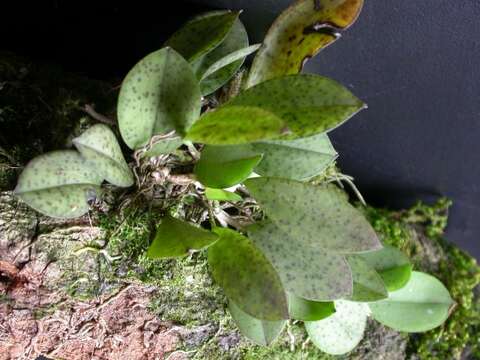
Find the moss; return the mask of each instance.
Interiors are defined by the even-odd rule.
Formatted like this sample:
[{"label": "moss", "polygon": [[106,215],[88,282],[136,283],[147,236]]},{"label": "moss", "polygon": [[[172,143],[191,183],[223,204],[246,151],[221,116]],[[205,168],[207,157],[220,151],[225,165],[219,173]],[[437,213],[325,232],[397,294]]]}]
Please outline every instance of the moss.
[{"label": "moss", "polygon": [[105,216],[100,219],[100,225],[106,232],[106,238],[108,242],[104,249],[114,261],[110,263],[102,259],[101,273],[105,283],[124,282],[140,282],[154,286],[150,307],[151,311],[155,313],[163,320],[187,326],[195,326],[218,320],[224,316],[224,306],[225,300],[219,288],[214,285],[208,271],[205,257],[203,253],[194,253],[187,257],[178,259],[154,260],[147,258],[145,254],[154,236],[156,225],[164,214],[161,210],[138,209],[127,213],[123,219],[119,216]]},{"label": "moss", "polygon": [[[156,225],[167,209],[141,207],[137,204],[119,213],[99,214],[97,220],[102,234],[89,242],[72,240],[58,247],[59,240],[65,237],[61,229],[49,234],[48,241],[37,241],[39,248],[34,250],[46,257],[46,262],[55,259],[64,272],[61,283],[73,297],[84,299],[115,291],[124,283],[141,282],[152,287],[150,309],[162,320],[180,325],[185,332],[183,349],[192,354],[192,359],[310,359],[329,360],[338,359],[323,353],[310,342],[301,323],[291,325],[271,347],[262,347],[253,344],[241,335],[226,310],[226,300],[220,288],[213,283],[209,273],[204,252],[198,252],[184,258],[168,260],[152,260],[146,257],[145,253],[155,233]],[[458,359],[465,349],[473,354],[479,354],[478,340],[480,332],[480,307],[474,300],[473,288],[480,282],[480,270],[473,259],[441,238],[446,222],[448,202],[443,201],[433,206],[419,204],[407,211],[395,212],[367,207],[366,214],[384,242],[400,248],[410,256],[416,268],[429,272],[438,277],[449,289],[458,306],[444,326],[424,334],[412,335],[400,334],[370,320],[365,338],[353,352],[341,358],[352,359]],[[198,329],[206,325],[210,330],[200,337]],[[39,309],[35,316],[42,317],[51,309]]]},{"label": "moss", "polygon": [[478,302],[475,298],[474,290],[480,283],[480,268],[474,258],[446,241],[442,237],[447,223],[449,207],[452,203],[446,199],[442,199],[432,206],[419,203],[409,210],[400,212],[392,212],[369,208],[367,214],[374,227],[383,236],[383,241],[399,248],[409,255],[417,269],[427,271],[441,280],[449,290],[453,298],[457,303],[457,307],[444,325],[424,334],[411,335],[407,350],[410,355],[415,355],[422,359],[460,359],[463,352],[479,353],[480,347],[478,340],[480,336],[480,330],[479,326],[480,312]]},{"label": "moss", "polygon": [[[153,285],[150,309],[162,319],[194,330],[200,326],[210,324],[217,330],[215,335],[210,333],[193,345],[186,341],[184,350],[191,353],[193,359],[313,359],[328,360],[335,358],[322,353],[309,342],[301,323],[290,326],[290,335],[286,332],[270,347],[256,346],[241,336],[225,308],[226,302],[221,290],[212,282],[203,252],[195,253],[185,258],[159,261],[149,259],[144,255],[154,235],[155,228],[164,210],[137,209],[133,211],[126,211],[124,215],[102,215],[99,224],[106,232],[107,244],[102,248],[114,261],[109,262],[105,256],[99,256],[101,278],[106,285],[121,281],[129,282],[138,281]],[[473,351],[479,351],[473,343],[479,328],[479,310],[473,306],[473,288],[480,281],[479,269],[473,259],[455,247],[442,240],[441,235],[445,227],[449,202],[443,200],[431,207],[419,203],[410,210],[398,212],[371,208],[366,208],[366,214],[384,241],[401,249],[410,256],[417,269],[430,272],[444,282],[459,305],[444,326],[424,334],[412,335],[400,334],[370,320],[365,338],[356,350],[343,358],[348,359],[401,359],[415,357],[422,359],[457,359],[467,346]]]}]

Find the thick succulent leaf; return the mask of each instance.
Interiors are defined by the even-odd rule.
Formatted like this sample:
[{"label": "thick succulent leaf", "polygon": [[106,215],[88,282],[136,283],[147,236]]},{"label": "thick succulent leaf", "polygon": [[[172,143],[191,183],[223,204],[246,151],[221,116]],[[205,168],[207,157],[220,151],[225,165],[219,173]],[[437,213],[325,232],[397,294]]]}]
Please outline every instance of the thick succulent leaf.
[{"label": "thick succulent leaf", "polygon": [[264,43],[253,63],[248,81],[249,87],[272,78],[288,74],[295,74],[301,71],[305,62],[334,41],[340,36],[339,31],[347,28],[356,20],[363,4],[363,0],[342,0],[338,1],[320,0],[300,0],[295,2],[280,15],[270,28],[265,38]]},{"label": "thick succulent leaf", "polygon": [[186,135],[186,139],[195,142],[217,145],[242,144],[260,140],[277,138],[283,135],[287,128],[287,123],[268,111],[258,108],[238,106],[230,106],[228,107],[221,107],[214,111],[206,112],[191,128]]},{"label": "thick succulent leaf", "polygon": [[219,236],[216,234],[183,221],[168,216],[163,218],[161,223],[158,227],[155,237],[147,252],[147,256],[151,258],[170,258],[188,255],[189,251],[194,250],[199,250],[208,246],[218,240]]},{"label": "thick succulent leaf", "polygon": [[219,70],[232,63],[238,60],[243,59],[247,56],[258,50],[260,44],[255,44],[235,51],[226,55],[215,62],[209,66],[206,70],[201,76],[201,80],[203,80],[210,76]]},{"label": "thick succulent leaf", "polygon": [[354,208],[334,186],[325,185],[319,186],[286,179],[261,177],[248,179],[244,182],[250,192],[264,209],[271,220],[284,232],[291,238],[295,239],[298,243],[328,252],[340,254],[345,253],[355,253],[375,250],[381,248],[381,244],[375,232],[361,212]]},{"label": "thick succulent leaf", "polygon": [[166,138],[161,140],[157,142],[147,151],[142,155],[145,157],[153,157],[158,156],[164,154],[168,154],[173,152],[183,144],[183,140],[179,137],[173,137],[171,138]]},{"label": "thick succulent leaf", "polygon": [[199,181],[206,186],[216,188],[228,188],[241,182],[247,178],[252,172],[255,166],[260,162],[262,155],[252,151],[248,145],[244,146],[218,146],[208,145],[203,148],[200,160],[195,166],[194,171]]},{"label": "thick succulent leaf", "polygon": [[216,68],[222,62],[227,60],[226,57],[233,59],[230,55],[248,47],[249,43],[247,33],[245,28],[241,21],[237,18],[232,28],[221,44],[208,54],[200,58],[192,65],[196,70],[197,76],[202,79],[200,86],[203,95],[208,95],[227,83],[230,78],[239,70],[243,63],[245,58],[248,54],[243,55],[241,58],[236,59],[220,68],[216,71],[208,76],[205,75],[212,66],[217,63]]},{"label": "thick succulent leaf", "polygon": [[89,209],[88,200],[94,200],[103,179],[89,163],[76,151],[66,150],[68,151],[54,151],[37,157],[28,163],[19,178],[15,193],[19,197],[30,206],[36,210],[51,217],[60,218],[74,218],[85,214]]},{"label": "thick succulent leaf", "polygon": [[288,299],[289,313],[291,318],[296,320],[307,321],[316,321],[324,319],[330,316],[335,313],[335,307],[333,302],[318,302],[304,299],[295,295],[291,293],[288,293]]},{"label": "thick succulent leaf", "polygon": [[305,137],[333,129],[362,109],[366,106],[347,89],[335,81],[318,75],[308,74],[294,75],[280,77],[264,82],[246,90],[224,105],[222,109],[227,109],[232,106],[239,106],[251,108],[259,108],[267,111],[286,122],[291,133],[288,137],[292,139],[301,137]]},{"label": "thick succulent leaf", "polygon": [[196,17],[187,23],[170,37],[164,45],[174,49],[190,62],[192,62],[209,53],[222,43],[232,28],[239,15],[239,12],[223,11],[215,11],[206,13]]},{"label": "thick succulent leaf", "polygon": [[198,81],[191,67],[185,59],[171,48],[164,48],[148,55],[133,67],[124,80],[120,91],[117,111],[120,131],[123,139],[130,148],[134,149],[144,146],[153,135],[164,134],[174,130],[180,135],[184,135],[186,131],[199,116],[201,108],[201,95]]},{"label": "thick succulent leaf", "polygon": [[106,180],[112,184],[122,187],[127,187],[133,185],[134,181],[133,174],[125,160],[115,135],[111,129],[107,126],[102,124],[97,124],[88,129],[79,137],[73,139],[73,143],[82,155],[90,162],[92,167]]},{"label": "thick succulent leaf", "polygon": [[246,90],[233,99],[217,109],[204,114],[199,121],[195,123],[187,135],[189,140],[211,144],[236,144],[263,140],[280,139],[285,140],[306,137],[331,130],[364,108],[364,104],[347,89],[330,79],[316,75],[295,75],[273,79]]},{"label": "thick succulent leaf", "polygon": [[208,260],[213,278],[223,289],[227,297],[236,303],[246,313],[258,319],[267,320],[279,320],[288,318],[288,309],[286,297],[281,281],[270,262],[255,246],[249,239],[235,231],[225,228],[215,228],[214,230],[221,238],[208,249]]},{"label": "thick succulent leaf", "polygon": [[298,180],[307,180],[322,173],[336,159],[337,154],[326,134],[320,134],[309,137],[293,140],[272,140],[253,143],[251,147],[264,155],[259,165],[255,168],[255,172],[263,176],[280,177]]},{"label": "thick succulent leaf", "polygon": [[232,202],[241,201],[242,197],[238,194],[220,189],[206,188],[205,190],[205,194],[206,198],[210,200],[223,201],[228,201]]},{"label": "thick succulent leaf", "polygon": [[[212,64],[207,69],[201,76],[201,81],[202,93],[205,94],[204,89],[202,82],[220,70],[233,63],[235,63],[239,60],[243,61],[247,56],[257,51],[260,46],[259,44],[255,44],[257,45],[252,45],[235,51],[221,58]],[[235,73],[235,71],[228,77],[227,82]],[[219,86],[219,87],[223,85],[226,81],[223,81]]]},{"label": "thick succulent leaf", "polygon": [[375,251],[357,255],[368,263],[367,264],[378,272],[382,278],[389,292],[390,291],[394,291],[399,289],[406,285],[410,278],[412,270],[412,266],[408,257],[398,249],[389,245],[385,245],[382,249]]},{"label": "thick succulent leaf", "polygon": [[381,276],[360,257],[355,255],[346,256],[350,266],[353,278],[353,294],[349,299],[353,301],[362,302],[368,302],[381,300],[388,297],[388,293]]},{"label": "thick succulent leaf", "polygon": [[308,334],[313,343],[324,352],[334,355],[340,355],[348,353],[356,347],[363,337],[367,321],[368,307],[366,304],[340,300],[335,302],[336,313],[327,318],[319,321],[311,322],[305,322],[305,326]]},{"label": "thick succulent leaf", "polygon": [[413,271],[408,284],[399,290],[390,293],[388,299],[369,304],[373,316],[376,320],[385,325],[399,331],[412,332],[425,332],[441,325],[448,317],[454,303],[448,291],[441,282],[432,276],[424,273]]},{"label": "thick succulent leaf", "polygon": [[291,236],[270,221],[250,226],[247,230],[250,238],[265,255],[273,265],[279,275],[286,290],[305,299],[317,301],[327,301],[349,296],[352,292],[352,278],[350,269],[343,255],[328,253],[320,246],[314,247],[305,245],[295,237]]},{"label": "thick succulent leaf", "polygon": [[229,306],[228,308],[231,315],[238,327],[241,333],[246,337],[258,345],[267,346],[271,344],[278,336],[282,331],[286,324],[287,320],[275,320],[277,321],[261,320],[253,317],[241,310],[241,308],[232,301],[229,301]]}]

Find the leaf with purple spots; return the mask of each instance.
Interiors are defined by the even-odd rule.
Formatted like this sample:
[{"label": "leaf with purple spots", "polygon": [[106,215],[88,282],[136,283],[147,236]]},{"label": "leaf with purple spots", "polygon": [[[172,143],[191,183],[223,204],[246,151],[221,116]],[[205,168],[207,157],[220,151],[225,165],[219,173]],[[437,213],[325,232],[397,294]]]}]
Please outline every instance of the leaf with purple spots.
[{"label": "leaf with purple spots", "polygon": [[263,176],[276,177],[280,177],[303,181],[308,180],[320,174],[329,166],[333,164],[338,155],[331,143],[327,134],[319,134],[314,136],[292,140],[268,140],[257,142],[251,144],[252,148],[263,154],[262,160],[255,169],[255,172]]},{"label": "leaf with purple spots", "polygon": [[349,266],[344,256],[337,254],[328,253],[323,247],[320,241],[315,245],[306,245],[299,239],[290,235],[271,222],[263,222],[251,226],[247,229],[249,237],[270,261],[279,275],[286,291],[307,300],[318,301],[328,301],[350,296],[352,292],[352,277]]},{"label": "leaf with purple spots", "polygon": [[215,110],[207,112],[193,126],[187,135],[189,140],[211,144],[236,144],[266,140],[289,140],[307,137],[332,130],[350,118],[366,106],[348,90],[333,80],[316,75],[291,75],[270,80],[248,89]]},{"label": "leaf with purple spots", "polygon": [[242,311],[258,319],[267,320],[277,320],[288,319],[288,309],[286,295],[279,277],[272,265],[259,249],[255,246],[251,240],[237,232],[227,228],[215,228],[213,231],[220,236],[219,240],[208,248],[208,261],[213,278],[223,289],[226,296],[237,304]]},{"label": "leaf with purple spots", "polygon": [[375,250],[381,248],[382,246],[375,232],[362,213],[350,204],[343,194],[332,185],[323,185],[319,186],[287,179],[258,177],[246,180],[244,184],[266,213],[270,220],[286,234],[304,246],[314,247],[330,253],[343,254],[356,253]]},{"label": "leaf with purple spots", "polygon": [[89,209],[89,201],[95,199],[99,191],[103,178],[78,152],[70,150],[64,151],[55,151],[38,156],[29,162],[19,177],[15,190],[15,194],[32,208],[48,216],[56,218],[75,218],[84,215]]},{"label": "leaf with purple spots", "polygon": [[368,263],[359,256],[355,255],[350,255],[346,257],[353,277],[353,294],[347,299],[358,302],[365,302],[378,301],[388,297],[388,292],[381,276],[376,272],[374,268],[370,267]]},{"label": "leaf with purple spots", "polygon": [[108,126],[101,124],[97,124],[88,129],[77,138],[73,139],[73,143],[81,154],[104,179],[117,186],[124,187],[128,187],[134,184],[133,175],[124,158],[120,146],[114,133]]},{"label": "leaf with purple spots", "polygon": [[123,82],[119,95],[117,111],[120,131],[123,139],[131,149],[137,149],[145,146],[154,135],[163,135],[175,130],[178,136],[183,136],[200,114],[201,106],[201,96],[199,84],[197,78],[188,62],[172,48],[164,48],[148,55],[134,66],[127,75]]}]

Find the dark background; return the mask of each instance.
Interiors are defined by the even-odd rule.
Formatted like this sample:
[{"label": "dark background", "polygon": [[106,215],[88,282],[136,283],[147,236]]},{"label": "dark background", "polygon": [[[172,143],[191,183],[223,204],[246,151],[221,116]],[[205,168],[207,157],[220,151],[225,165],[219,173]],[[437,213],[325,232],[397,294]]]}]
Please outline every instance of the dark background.
[{"label": "dark background", "polygon": [[[364,10],[356,24],[335,44],[325,50],[307,65],[306,70],[334,78],[350,88],[356,95],[368,103],[370,108],[333,132],[333,141],[341,155],[340,164],[344,172],[353,175],[369,203],[394,208],[409,206],[418,199],[431,201],[440,196],[448,196],[454,200],[447,237],[480,259],[480,65],[480,2],[476,0],[449,1],[445,0],[402,1],[394,0],[366,0]],[[0,6],[0,49],[10,50],[38,61],[56,63],[68,70],[102,79],[120,79],[140,58],[160,47],[165,39],[190,16],[211,7],[218,8],[245,9],[242,16],[253,41],[260,41],[275,16],[292,1],[286,0],[256,0],[138,1],[121,4],[116,1],[68,1],[16,2],[14,7]]]}]

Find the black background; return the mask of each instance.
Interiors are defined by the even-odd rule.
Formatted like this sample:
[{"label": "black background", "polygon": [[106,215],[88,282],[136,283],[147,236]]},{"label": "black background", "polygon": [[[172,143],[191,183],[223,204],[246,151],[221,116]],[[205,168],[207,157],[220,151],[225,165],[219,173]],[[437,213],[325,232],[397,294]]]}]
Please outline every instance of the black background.
[{"label": "black background", "polygon": [[[308,63],[306,70],[334,78],[350,88],[356,95],[368,103],[369,108],[332,133],[335,146],[341,155],[340,162],[343,171],[354,176],[367,201],[376,205],[394,208],[409,206],[418,199],[431,201],[440,196],[448,196],[454,200],[447,237],[480,258],[480,65],[480,2],[476,0],[449,1],[445,0],[402,1],[394,0],[366,0],[363,12],[355,25],[338,41]],[[212,0],[179,1],[138,1],[121,4],[115,1],[66,1],[16,2],[14,7],[1,6],[0,48],[28,56],[35,60],[58,64],[68,70],[103,79],[120,79],[134,63],[151,51],[160,48],[164,40],[190,16],[211,7],[218,8],[245,9],[242,16],[253,41],[261,41],[266,30],[277,14],[292,1],[285,0]]]}]

